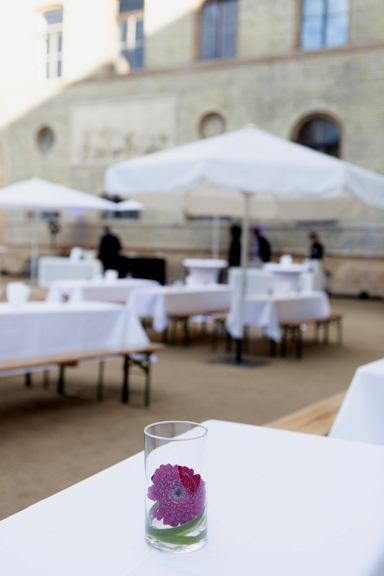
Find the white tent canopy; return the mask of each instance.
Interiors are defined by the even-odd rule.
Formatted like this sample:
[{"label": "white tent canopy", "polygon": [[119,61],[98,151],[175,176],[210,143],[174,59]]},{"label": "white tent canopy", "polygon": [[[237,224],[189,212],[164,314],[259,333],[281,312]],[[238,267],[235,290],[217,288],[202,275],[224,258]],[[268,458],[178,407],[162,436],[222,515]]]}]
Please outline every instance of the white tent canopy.
[{"label": "white tent canopy", "polygon": [[[200,185],[207,186],[202,198],[206,208],[205,213],[226,214],[222,204],[240,191],[245,199],[244,208],[242,250],[243,290],[237,307],[238,327],[235,335],[240,340],[243,334],[243,305],[251,207],[251,197],[258,195],[273,195],[285,200],[305,197],[309,200],[349,196],[372,206],[384,207],[384,177],[359,167],[269,134],[253,126],[248,126],[243,129],[112,165],[107,169],[105,177],[105,189],[109,194],[139,195],[149,206],[158,194],[167,194],[161,199],[163,204],[176,201],[177,196],[183,196],[184,206],[188,209],[189,197],[192,203],[195,189],[197,198],[201,193]],[[223,189],[223,194],[213,188]]]},{"label": "white tent canopy", "polygon": [[77,213],[87,210],[94,210],[105,211],[114,209],[114,203],[87,193],[81,192],[65,186],[36,178],[12,184],[1,189],[0,192],[0,209],[21,210],[26,210],[33,211],[35,215],[35,226],[33,227],[31,241],[31,280],[34,281],[36,272],[33,262],[37,258],[38,252],[37,214],[41,211],[69,211]]},{"label": "white tent canopy", "polygon": [[0,208],[5,209],[23,209],[32,211],[89,210],[98,210],[103,211],[114,209],[114,203],[90,194],[78,191],[74,189],[58,184],[36,178],[32,179],[12,184],[1,189],[0,192]]}]

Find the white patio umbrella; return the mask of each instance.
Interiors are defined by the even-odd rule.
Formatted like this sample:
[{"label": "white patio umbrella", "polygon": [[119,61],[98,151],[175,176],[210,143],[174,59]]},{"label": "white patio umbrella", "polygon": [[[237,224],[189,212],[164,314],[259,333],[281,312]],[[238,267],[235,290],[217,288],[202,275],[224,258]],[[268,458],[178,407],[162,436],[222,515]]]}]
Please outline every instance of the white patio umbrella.
[{"label": "white patio umbrella", "polygon": [[[237,327],[232,333],[238,340],[238,361],[241,357],[241,340],[243,336],[243,305],[249,236],[249,220],[251,213],[251,197],[270,195],[283,199],[304,197],[314,199],[348,195],[370,205],[384,208],[384,177],[370,171],[269,134],[253,126],[248,126],[243,129],[112,165],[107,169],[105,177],[105,190],[111,194],[139,195],[147,205],[171,203],[185,209],[200,195],[199,186],[207,184],[213,192],[204,194],[205,209],[213,214],[222,213],[222,203],[237,203],[236,195],[243,195],[243,225],[241,262],[243,271],[243,281],[237,309]],[[225,190],[222,194],[213,188]]]},{"label": "white patio umbrella", "polygon": [[81,192],[65,186],[36,178],[12,184],[0,189],[0,209],[13,209],[33,211],[35,223],[31,237],[31,280],[34,280],[34,269],[32,263],[37,256],[38,252],[37,221],[37,216],[39,211],[72,211],[97,210],[104,211],[114,209],[114,203],[87,193]]}]

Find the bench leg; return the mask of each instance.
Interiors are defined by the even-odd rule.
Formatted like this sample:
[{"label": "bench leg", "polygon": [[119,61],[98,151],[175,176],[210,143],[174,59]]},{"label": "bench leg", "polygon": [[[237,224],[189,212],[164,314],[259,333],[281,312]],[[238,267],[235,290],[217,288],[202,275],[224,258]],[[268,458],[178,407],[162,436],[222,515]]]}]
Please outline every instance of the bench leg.
[{"label": "bench leg", "polygon": [[59,372],[58,384],[57,391],[59,395],[64,395],[65,374],[65,367],[64,365],[60,365]]},{"label": "bench leg", "polygon": [[337,337],[338,345],[341,346],[342,344],[342,320],[337,320]]},{"label": "bench leg", "polygon": [[320,323],[318,322],[317,321],[314,325],[314,343],[318,343],[319,339],[319,331]]},{"label": "bench leg", "polygon": [[31,373],[27,372],[25,375],[25,385],[27,388],[31,388],[32,384],[32,377]]},{"label": "bench leg", "polygon": [[100,361],[99,364],[99,372],[97,388],[97,394],[96,399],[97,401],[101,401],[103,396],[103,384],[105,361]]},{"label": "bench leg", "polygon": [[272,357],[276,356],[276,342],[272,339],[270,339],[270,356]]},{"label": "bench leg", "polygon": [[296,349],[296,356],[297,360],[300,360],[302,357],[302,331],[300,327],[297,328],[296,336],[297,340]]},{"label": "bench leg", "polygon": [[48,370],[44,370],[43,377],[43,385],[44,389],[48,389],[49,387],[49,372]]},{"label": "bench leg", "polygon": [[212,333],[212,351],[217,351],[218,343],[218,336],[219,326],[217,320],[214,320],[213,328]]},{"label": "bench leg", "polygon": [[186,348],[188,346],[190,341],[189,328],[189,320],[188,318],[184,318],[183,321],[183,326],[184,338],[183,343]]},{"label": "bench leg", "polygon": [[231,353],[232,351],[232,338],[228,331],[226,329],[226,351],[227,353]]},{"label": "bench leg", "polygon": [[328,345],[329,341],[329,327],[330,323],[329,321],[325,321],[324,324],[324,332],[323,343],[324,345]]},{"label": "bench leg", "polygon": [[165,343],[163,344],[168,343],[168,325],[164,330],[162,336],[162,342]]},{"label": "bench leg", "polygon": [[286,357],[287,353],[287,328],[284,328],[283,331],[282,335],[281,348],[281,355],[282,357]]},{"label": "bench leg", "polygon": [[124,359],[124,363],[123,372],[124,373],[123,378],[122,398],[122,402],[126,404],[128,403],[129,397],[129,377],[130,359],[128,355],[125,355]]}]

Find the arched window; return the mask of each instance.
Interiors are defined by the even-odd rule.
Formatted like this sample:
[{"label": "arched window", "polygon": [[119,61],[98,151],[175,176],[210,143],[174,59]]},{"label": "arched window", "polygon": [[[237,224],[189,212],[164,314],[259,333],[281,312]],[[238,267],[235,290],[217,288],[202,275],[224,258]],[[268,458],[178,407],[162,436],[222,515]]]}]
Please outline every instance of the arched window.
[{"label": "arched window", "polygon": [[138,69],[143,68],[144,62],[144,19],[143,15],[144,5],[144,0],[120,0],[119,5],[120,50],[120,54],[129,65],[127,69]]},{"label": "arched window", "polygon": [[329,155],[339,157],[341,140],[339,127],[330,119],[322,117],[316,117],[304,123],[298,133],[296,140],[299,143],[306,146]]},{"label": "arched window", "polygon": [[200,37],[200,59],[232,58],[236,55],[237,6],[237,0],[208,0],[203,6],[201,12]]},{"label": "arched window", "polygon": [[62,76],[62,45],[63,39],[62,37],[63,9],[56,9],[44,13],[45,45],[46,58],[45,67],[45,75],[46,79],[59,78]]},{"label": "arched window", "polygon": [[325,47],[332,47],[344,45],[348,43],[349,5],[349,0],[302,0],[302,8],[301,37],[300,44],[301,48],[310,50]]}]

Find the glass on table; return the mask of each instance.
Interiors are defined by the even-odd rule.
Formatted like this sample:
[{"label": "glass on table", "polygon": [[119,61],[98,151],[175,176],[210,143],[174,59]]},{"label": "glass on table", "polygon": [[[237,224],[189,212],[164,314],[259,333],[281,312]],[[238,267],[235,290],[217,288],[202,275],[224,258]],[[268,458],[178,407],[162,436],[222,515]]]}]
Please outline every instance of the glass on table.
[{"label": "glass on table", "polygon": [[146,523],[145,536],[148,543],[153,547],[166,552],[181,553],[194,551],[202,547],[207,539],[207,470],[206,455],[207,429],[200,424],[182,421],[169,421],[151,424],[144,429],[145,443],[145,505]]}]

